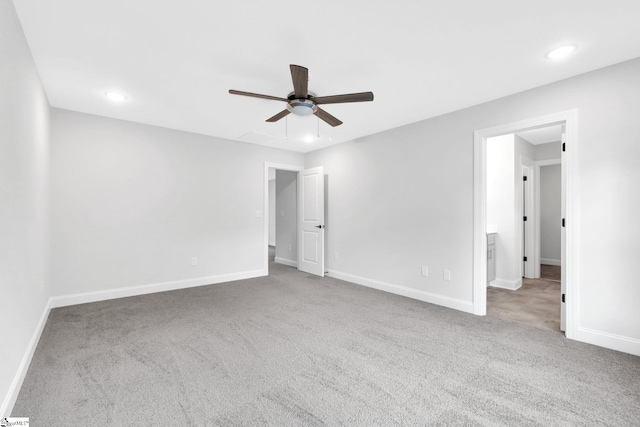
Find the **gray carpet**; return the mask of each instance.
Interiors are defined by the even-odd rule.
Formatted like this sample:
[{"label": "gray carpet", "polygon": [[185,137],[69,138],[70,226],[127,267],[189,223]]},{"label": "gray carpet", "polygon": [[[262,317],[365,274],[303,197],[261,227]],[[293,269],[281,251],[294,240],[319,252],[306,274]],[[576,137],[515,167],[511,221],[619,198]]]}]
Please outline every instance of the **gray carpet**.
[{"label": "gray carpet", "polygon": [[174,425],[264,425],[287,426],[322,425],[485,425],[489,426],[580,425],[636,426],[640,424],[640,358],[568,340],[558,333],[495,317],[479,317],[346,283],[332,278],[319,279],[273,263],[269,277],[62,308],[52,310],[12,414],[29,417],[33,426]]}]

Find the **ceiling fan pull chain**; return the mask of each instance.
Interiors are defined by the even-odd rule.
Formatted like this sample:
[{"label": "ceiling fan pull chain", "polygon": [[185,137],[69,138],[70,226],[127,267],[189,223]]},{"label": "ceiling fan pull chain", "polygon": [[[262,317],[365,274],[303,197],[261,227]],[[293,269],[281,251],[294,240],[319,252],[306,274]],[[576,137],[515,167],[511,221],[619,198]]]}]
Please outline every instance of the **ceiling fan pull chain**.
[{"label": "ceiling fan pull chain", "polygon": [[316,116],[317,118],[317,136],[319,140],[320,138],[320,133],[319,129],[320,125],[320,120],[318,116]]},{"label": "ceiling fan pull chain", "polygon": [[285,117],[285,140],[289,139],[288,138],[288,117]]}]

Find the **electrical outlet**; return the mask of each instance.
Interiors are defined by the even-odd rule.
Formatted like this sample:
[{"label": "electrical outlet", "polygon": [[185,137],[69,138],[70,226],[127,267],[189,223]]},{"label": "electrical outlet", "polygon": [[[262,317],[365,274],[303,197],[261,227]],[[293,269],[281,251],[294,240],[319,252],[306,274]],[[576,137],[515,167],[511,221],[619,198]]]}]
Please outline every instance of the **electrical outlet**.
[{"label": "electrical outlet", "polygon": [[198,258],[196,257],[192,257],[191,261],[191,265],[193,266],[197,265],[198,261]]},{"label": "electrical outlet", "polygon": [[427,277],[428,275],[428,266],[422,266],[421,270],[421,274],[422,276]]},{"label": "electrical outlet", "polygon": [[334,260],[338,260],[339,259],[339,255],[337,251],[335,251],[334,254]]},{"label": "electrical outlet", "polygon": [[443,279],[446,281],[451,281],[451,271],[449,270],[444,270],[443,273]]},{"label": "electrical outlet", "polygon": [[292,245],[289,245],[288,248],[289,252],[292,252]]},{"label": "electrical outlet", "polygon": [[283,217],[285,216],[285,212],[283,209],[280,213],[280,216]]}]

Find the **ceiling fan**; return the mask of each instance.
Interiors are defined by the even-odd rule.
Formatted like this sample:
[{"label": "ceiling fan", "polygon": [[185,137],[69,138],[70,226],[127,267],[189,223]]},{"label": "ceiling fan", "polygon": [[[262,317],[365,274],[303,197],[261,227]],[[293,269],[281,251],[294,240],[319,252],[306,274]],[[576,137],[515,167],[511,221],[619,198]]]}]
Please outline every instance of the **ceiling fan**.
[{"label": "ceiling fan", "polygon": [[298,65],[291,64],[290,67],[294,90],[287,98],[278,97],[234,90],[229,90],[230,94],[240,95],[265,99],[281,101],[287,103],[286,109],[266,120],[268,122],[276,122],[291,113],[301,116],[315,115],[333,127],[341,125],[342,121],[323,110],[318,105],[355,102],[373,101],[374,97],[373,92],[367,92],[318,97],[314,94],[308,91],[308,69]]}]

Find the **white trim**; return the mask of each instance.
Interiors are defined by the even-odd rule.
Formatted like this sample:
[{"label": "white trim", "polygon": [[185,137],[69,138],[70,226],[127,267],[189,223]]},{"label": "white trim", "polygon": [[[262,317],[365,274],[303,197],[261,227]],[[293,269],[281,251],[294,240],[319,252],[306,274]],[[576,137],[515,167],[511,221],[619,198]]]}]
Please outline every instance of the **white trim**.
[{"label": "white trim", "polygon": [[275,241],[274,242],[270,242],[269,241],[268,246],[274,247],[276,246],[276,242]]},{"label": "white trim", "polygon": [[577,172],[578,146],[578,111],[574,109],[534,118],[474,131],[474,213],[473,256],[474,267],[473,280],[473,314],[486,315],[486,194],[486,138],[557,124],[565,124],[567,143],[563,166],[567,174],[566,186],[567,204],[566,220],[567,250],[568,256],[563,269],[566,273],[566,298],[567,320],[566,337],[575,339],[579,323],[579,267],[579,243],[577,233],[579,229],[579,219],[578,204],[580,191]]},{"label": "white trim", "polygon": [[474,184],[473,252],[474,256],[473,261],[473,314],[478,315],[486,315],[487,259],[487,238],[486,234],[487,218],[487,175],[486,170],[487,154],[486,141],[487,137],[479,131],[474,131]]},{"label": "white trim", "polygon": [[294,260],[287,259],[279,257],[275,257],[274,260],[274,262],[285,265],[298,268],[297,267],[298,265],[298,262]]},{"label": "white trim", "polygon": [[183,280],[157,283],[125,287],[113,289],[51,297],[51,308],[108,300],[147,294],[189,288],[246,279],[261,277],[266,275],[263,269],[243,272],[226,274],[195,278]]},{"label": "white trim", "polygon": [[[20,390],[22,386],[30,364],[47,321],[52,305],[52,301],[50,298],[46,304],[29,343],[16,373],[2,404],[0,408],[0,418],[9,417],[17,399]],[[10,345],[10,343],[3,343],[3,345]]]},{"label": "white trim", "polygon": [[490,288],[491,287],[512,290],[516,290],[522,287],[522,279],[512,280],[495,279],[489,283]]},{"label": "white trim", "polygon": [[434,304],[469,313],[473,312],[473,302],[448,297],[398,285],[383,282],[333,270],[328,270],[328,276],[360,285],[379,290]]},{"label": "white trim", "polygon": [[582,327],[578,327],[574,339],[591,344],[634,355],[640,356],[640,340],[633,338],[604,332]]},{"label": "white trim", "polygon": [[[264,162],[264,175],[263,198],[263,232],[264,236],[263,245],[264,250],[263,265],[264,275],[268,275],[268,268],[269,262],[268,247],[270,246],[269,239],[269,169],[272,168],[278,170],[282,170],[298,172],[305,170],[303,166],[290,165],[268,162]],[[299,199],[295,202],[299,205]],[[275,244],[271,245],[275,247]]]},{"label": "white trim", "polygon": [[540,258],[540,264],[557,266],[561,266],[561,260],[551,259]]}]

